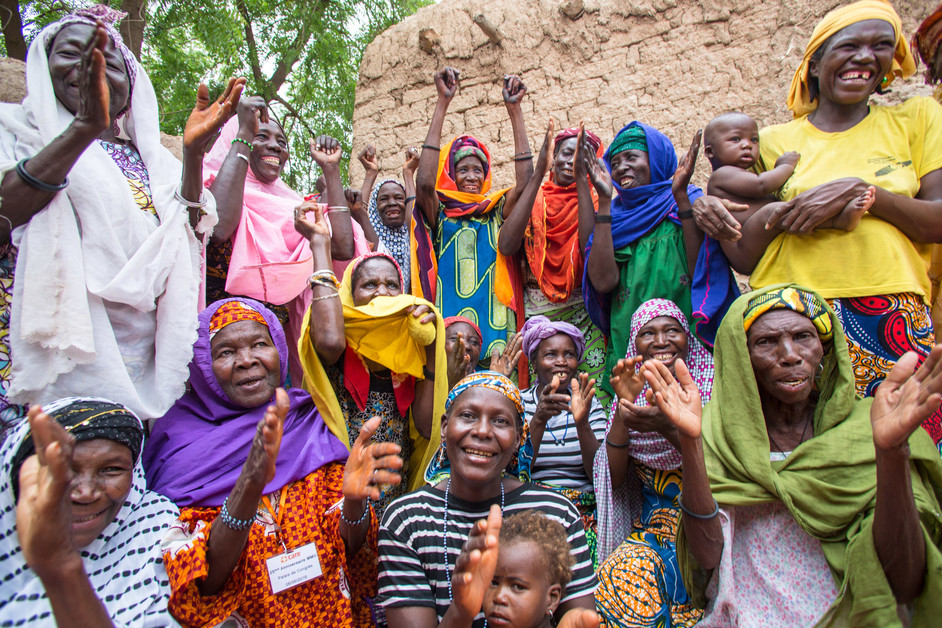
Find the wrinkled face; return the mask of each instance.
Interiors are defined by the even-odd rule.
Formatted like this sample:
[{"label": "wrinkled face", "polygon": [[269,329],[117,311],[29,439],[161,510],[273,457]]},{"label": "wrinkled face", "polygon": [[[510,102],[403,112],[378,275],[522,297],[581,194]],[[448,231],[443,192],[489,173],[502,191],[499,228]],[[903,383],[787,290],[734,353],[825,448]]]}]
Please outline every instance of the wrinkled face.
[{"label": "wrinkled face", "polygon": [[572,137],[566,139],[561,142],[556,144],[553,163],[553,174],[554,182],[561,187],[565,187],[571,185],[575,182],[574,173],[574,159],[576,154],[577,144],[577,137]]},{"label": "wrinkled face", "polygon": [[361,306],[370,302],[375,296],[396,296],[401,294],[401,284],[398,271],[394,264],[388,259],[380,257],[375,257],[361,262],[354,272],[353,283],[353,298],[356,306]]},{"label": "wrinkled face", "polygon": [[820,61],[812,60],[809,67],[810,75],[817,78],[821,102],[827,101],[841,105],[851,105],[866,101],[879,85],[891,66],[895,49],[895,33],[892,25],[886,21],[874,19],[855,23],[842,29],[829,38]]},{"label": "wrinkled face", "polygon": [[[83,51],[94,30],[94,26],[83,24],[72,24],[62,29],[56,34],[49,52],[49,71],[55,95],[70,113],[76,114],[80,104],[79,81],[79,67]],[[110,94],[110,116],[113,121],[127,104],[130,97],[130,82],[123,57],[110,37],[104,50],[106,79]]]},{"label": "wrinkled face", "polygon": [[653,319],[640,328],[635,341],[636,350],[643,360],[656,360],[667,366],[671,373],[675,374],[674,368],[677,358],[686,360],[688,352],[688,338],[680,322],[669,316],[660,316]]},{"label": "wrinkled face", "polygon": [[376,207],[380,218],[384,225],[390,228],[399,228],[404,224],[406,217],[406,195],[403,187],[396,183],[392,182],[387,182],[381,186],[377,194],[376,201]]},{"label": "wrinkled face", "polygon": [[462,335],[467,354],[470,358],[470,363],[473,367],[480,360],[481,346],[481,340],[477,333],[469,324],[460,322],[450,324],[446,329],[445,344],[446,354],[450,356],[454,350],[459,332]]},{"label": "wrinkled face", "polygon": [[705,150],[706,155],[711,161],[726,165],[747,169],[752,167],[759,158],[759,136],[757,124],[750,116],[738,116],[728,121],[721,123],[711,133],[710,143]]},{"label": "wrinkled face", "polygon": [[651,179],[648,155],[645,151],[631,149],[617,153],[611,159],[611,169],[612,179],[623,189],[629,189],[650,184]]},{"label": "wrinkled face", "polygon": [[511,400],[499,392],[478,385],[465,391],[454,400],[447,415],[442,422],[442,439],[446,444],[446,451],[451,465],[453,486],[460,483],[460,488],[482,487],[499,480],[502,470],[508,465],[519,445],[520,416]]},{"label": "wrinkled face", "polygon": [[132,483],[134,463],[131,450],[121,443],[101,438],[76,443],[73,451],[72,468],[74,475],[71,485],[72,529],[74,544],[79,548],[84,548],[94,541],[115,518],[127,499]]},{"label": "wrinkled face", "polygon": [[211,340],[211,355],[213,372],[224,393],[234,404],[247,408],[256,408],[271,400],[280,381],[280,356],[272,340],[268,327],[256,321],[241,321],[224,326]]},{"label": "wrinkled face", "polygon": [[467,193],[480,194],[484,184],[486,174],[484,166],[478,157],[470,155],[461,159],[455,166],[454,178],[458,191]]},{"label": "wrinkled face", "polygon": [[548,619],[547,610],[555,610],[561,595],[561,585],[550,583],[539,548],[534,541],[517,539],[509,544],[501,544],[497,566],[490,586],[485,593],[483,608],[488,626],[497,626],[505,628],[532,628],[543,626]]},{"label": "wrinkled face", "polygon": [[252,149],[250,153],[250,165],[256,178],[265,183],[273,183],[280,175],[289,157],[288,143],[283,131],[276,122],[270,119],[268,123],[259,122],[259,129],[252,141]]},{"label": "wrinkled face", "polygon": [[560,385],[559,390],[568,389],[570,385],[570,380],[574,377],[578,364],[577,348],[571,337],[563,333],[558,333],[541,341],[533,355],[534,367],[537,373],[540,384],[545,386],[551,382],[554,376],[558,376]]},{"label": "wrinkled face", "polygon": [[793,310],[771,310],[758,318],[747,331],[747,344],[754,373],[761,393],[785,404],[794,404],[806,401],[814,388],[814,379],[824,351],[816,330],[810,319]]}]

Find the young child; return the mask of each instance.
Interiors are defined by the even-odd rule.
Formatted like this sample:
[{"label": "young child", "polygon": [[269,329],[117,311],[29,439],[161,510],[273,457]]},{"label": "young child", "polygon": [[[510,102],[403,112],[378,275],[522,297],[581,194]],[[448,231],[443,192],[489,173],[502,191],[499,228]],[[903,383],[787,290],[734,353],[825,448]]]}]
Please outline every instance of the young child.
[{"label": "young child", "polygon": [[499,536],[499,554],[492,582],[484,596],[483,609],[488,627],[527,628],[551,628],[553,615],[572,576],[571,568],[574,562],[563,525],[535,510],[527,510],[509,516],[502,524]]},{"label": "young child", "polygon": [[[797,152],[789,151],[777,158],[773,169],[759,174],[749,171],[759,159],[759,135],[757,123],[748,115],[738,112],[723,113],[709,122],[704,131],[704,151],[713,168],[707,189],[708,194],[749,206],[749,216],[764,207],[770,214],[780,203],[771,195],[784,185],[794,172],[800,156]],[[874,203],[875,188],[871,185],[864,194],[848,203],[840,213],[819,227],[851,230],[856,227],[865,211]]]}]

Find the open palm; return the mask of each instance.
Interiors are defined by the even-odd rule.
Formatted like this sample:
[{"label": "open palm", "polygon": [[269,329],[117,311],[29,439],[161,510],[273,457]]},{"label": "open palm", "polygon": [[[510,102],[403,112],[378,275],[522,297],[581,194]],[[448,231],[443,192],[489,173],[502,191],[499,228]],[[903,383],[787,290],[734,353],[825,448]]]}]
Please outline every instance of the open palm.
[{"label": "open palm", "polygon": [[246,79],[242,78],[230,78],[227,87],[221,96],[214,101],[210,100],[208,89],[205,84],[200,84],[197,94],[197,102],[188,119],[183,134],[183,146],[202,152],[210,140],[219,130],[236,112],[236,108],[245,85]]},{"label": "open palm", "polygon": [[936,345],[924,363],[913,373],[920,356],[911,351],[902,356],[881,385],[877,388],[870,414],[875,447],[882,449],[892,449],[904,444],[924,419],[938,409],[942,400],[942,345]]},{"label": "open palm", "polygon": [[650,360],[642,366],[642,373],[650,386],[657,406],[677,428],[682,435],[692,438],[697,438],[701,435],[702,409],[699,391],[684,362],[678,358],[675,364],[676,380],[665,365],[655,360]]}]

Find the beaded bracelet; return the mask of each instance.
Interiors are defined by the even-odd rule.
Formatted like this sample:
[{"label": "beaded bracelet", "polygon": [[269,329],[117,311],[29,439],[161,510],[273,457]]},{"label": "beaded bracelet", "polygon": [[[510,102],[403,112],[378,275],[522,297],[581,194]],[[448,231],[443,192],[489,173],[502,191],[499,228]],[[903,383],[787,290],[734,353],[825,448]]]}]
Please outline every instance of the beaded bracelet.
[{"label": "beaded bracelet", "polygon": [[525,156],[532,156],[532,151],[528,150],[526,151],[522,151],[514,154],[514,158]]},{"label": "beaded bracelet", "polygon": [[711,519],[717,516],[719,512],[719,507],[715,499],[713,499],[714,505],[714,511],[705,515],[692,512],[685,507],[682,500],[682,491],[678,496],[678,504],[681,510],[686,514],[694,518],[704,520]]},{"label": "beaded bracelet", "polygon": [[432,150],[440,152],[442,148],[432,145],[426,144],[422,144],[422,148],[426,148]]},{"label": "beaded bracelet", "polygon": [[310,284],[315,284],[322,285],[326,287],[331,287],[339,291],[340,284],[336,276],[332,270],[322,270],[316,271],[309,277],[308,282]]},{"label": "beaded bracelet", "polygon": [[28,173],[25,169],[25,165],[30,159],[23,159],[16,164],[16,171],[22,180],[30,186],[45,192],[57,192],[63,190],[68,186],[69,182],[67,176],[61,184],[52,184],[46,183],[37,179]]},{"label": "beaded bracelet", "polygon": [[228,511],[227,504],[228,499],[226,499],[221,509],[220,516],[224,525],[236,531],[244,531],[249,529],[255,520],[254,516],[253,518],[242,520],[234,518]]},{"label": "beaded bracelet", "polygon": [[350,521],[346,519],[343,513],[343,508],[340,509],[340,519],[346,524],[351,527],[357,526],[364,522],[369,516],[371,512],[370,506],[368,502],[367,506],[362,516],[358,520],[354,521]]},{"label": "beaded bracelet", "polygon": [[244,140],[240,138],[234,138],[231,142],[231,144],[235,144],[237,142],[244,144],[244,145],[248,146],[250,151],[254,148],[251,142]]},{"label": "beaded bracelet", "polygon": [[528,155],[513,156],[513,161],[525,161],[532,160],[533,158],[532,154]]}]

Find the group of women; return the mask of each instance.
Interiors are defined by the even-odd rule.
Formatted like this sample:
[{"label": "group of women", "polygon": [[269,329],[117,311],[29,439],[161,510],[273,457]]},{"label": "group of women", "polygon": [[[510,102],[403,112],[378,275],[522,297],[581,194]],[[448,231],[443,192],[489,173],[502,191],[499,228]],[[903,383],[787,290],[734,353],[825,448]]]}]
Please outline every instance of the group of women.
[{"label": "group of women", "polygon": [[[0,624],[249,626],[591,626],[932,625],[942,614],[942,354],[931,329],[930,245],[942,240],[942,106],[919,97],[891,108],[870,103],[870,95],[916,69],[899,17],[886,0],[861,0],[830,12],[815,29],[788,96],[795,121],[762,130],[758,172],[793,150],[802,155],[774,205],[747,209],[690,186],[701,140],[698,133],[681,160],[665,134],[634,120],[608,143],[583,127],[556,131],[552,120],[534,161],[520,105],[528,89],[518,76],[503,77],[503,96],[514,136],[514,187],[492,188],[491,152],[467,133],[442,146],[442,125],[461,78],[451,67],[434,75],[438,97],[424,145],[406,151],[403,180],[381,179],[372,146],[359,154],[368,176],[357,200],[342,187],[339,141],[325,135],[311,140],[311,157],[323,172],[323,195],[304,197],[280,179],[289,155],[284,131],[260,97],[242,97],[244,79],[232,79],[216,101],[202,85],[185,132],[182,166],[159,145],[154,88],[114,27],[121,14],[97,5],[44,28],[31,45],[25,103],[0,109],[0,194],[7,200],[2,221],[0,412],[6,430],[0,451]],[[551,533],[568,547],[564,578],[535,582],[502,546],[501,520],[512,517],[513,536]],[[932,82],[942,79],[942,4],[913,38]],[[848,231],[823,227],[872,185],[873,205]],[[750,272],[753,292],[739,296],[729,266]]]}]

